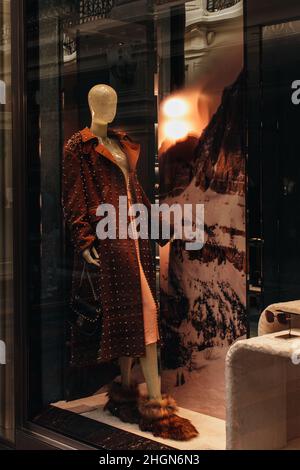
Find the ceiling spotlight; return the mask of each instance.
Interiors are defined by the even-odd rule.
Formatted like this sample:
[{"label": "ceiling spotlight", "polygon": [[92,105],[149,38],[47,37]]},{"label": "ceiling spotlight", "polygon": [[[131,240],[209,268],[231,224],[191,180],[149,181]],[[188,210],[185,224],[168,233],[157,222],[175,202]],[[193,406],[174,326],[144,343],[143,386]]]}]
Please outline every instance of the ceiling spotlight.
[{"label": "ceiling spotlight", "polygon": [[184,99],[178,98],[168,98],[163,105],[163,111],[166,116],[170,118],[179,118],[183,116],[187,113],[188,109],[188,107],[187,103]]}]

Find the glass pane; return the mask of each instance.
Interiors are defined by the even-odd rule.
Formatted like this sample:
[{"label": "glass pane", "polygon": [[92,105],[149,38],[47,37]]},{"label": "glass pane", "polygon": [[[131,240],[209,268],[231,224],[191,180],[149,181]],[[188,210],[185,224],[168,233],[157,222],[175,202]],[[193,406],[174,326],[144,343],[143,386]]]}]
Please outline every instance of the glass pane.
[{"label": "glass pane", "polygon": [[11,141],[12,137],[11,126],[11,74],[10,1],[4,0],[0,6],[0,29],[1,33],[0,42],[0,164],[0,435],[12,441],[14,429],[14,413],[13,402],[14,398],[13,379],[13,256],[12,195],[12,154]]},{"label": "glass pane", "polygon": [[[225,403],[224,380],[225,356],[230,344],[246,334],[245,278],[245,182],[242,137],[243,2],[170,1],[78,1],[32,0],[27,2],[28,66],[27,72],[28,110],[29,206],[29,251],[34,262],[30,263],[29,412],[31,418],[54,429],[66,410],[89,417],[91,422],[105,422],[118,427],[103,410],[108,386],[113,379],[126,381],[129,374],[144,389],[171,393],[197,423],[203,413],[210,415],[209,423],[220,425],[222,447],[225,443]],[[97,231],[104,217],[97,210],[102,202],[115,206],[115,195],[129,196],[136,201],[160,201],[170,205],[174,201],[182,209],[185,203],[207,204],[209,225],[207,232],[209,243],[204,255],[186,250],[182,240],[168,240],[162,249],[150,241],[139,240],[138,247],[129,241],[114,244],[114,237],[102,241]],[[156,316],[158,312],[164,346],[157,348]],[[90,316],[83,309],[83,295],[89,296]],[[75,437],[76,427],[64,427],[64,432]],[[160,298],[159,312],[154,305],[154,297]],[[101,327],[96,307],[104,314]],[[149,261],[156,254],[155,270]]]},{"label": "glass pane", "polygon": [[[243,15],[241,2],[225,1],[206,2],[192,1],[184,4],[185,19],[180,22],[178,14],[176,25],[176,44],[171,46],[176,50],[174,61],[173,77],[176,81],[170,96],[162,103],[159,128],[160,146],[160,173],[161,193],[163,202],[184,204],[188,201],[204,204],[205,216],[205,245],[199,252],[187,251],[181,240],[175,240],[161,250],[161,315],[164,327],[165,346],[162,350],[163,365],[162,382],[165,387],[182,405],[195,413],[195,420],[200,419],[202,414],[223,420],[226,414],[224,365],[226,352],[232,343],[246,335],[247,331],[245,258],[246,254],[245,201],[245,172],[242,143],[242,102],[243,88],[241,71],[243,67]],[[163,103],[176,105],[175,98],[187,106],[182,119],[175,119]],[[161,68],[167,69],[167,52],[162,58]],[[229,140],[223,129],[227,126],[232,129]],[[209,21],[216,21],[215,26],[208,27]],[[185,138],[177,139],[181,129]],[[168,30],[161,28],[165,38]],[[219,23],[221,16],[225,20],[223,25]],[[169,91],[162,87],[161,93]],[[230,169],[226,176],[226,167]],[[186,135],[185,126],[189,129]]]}]

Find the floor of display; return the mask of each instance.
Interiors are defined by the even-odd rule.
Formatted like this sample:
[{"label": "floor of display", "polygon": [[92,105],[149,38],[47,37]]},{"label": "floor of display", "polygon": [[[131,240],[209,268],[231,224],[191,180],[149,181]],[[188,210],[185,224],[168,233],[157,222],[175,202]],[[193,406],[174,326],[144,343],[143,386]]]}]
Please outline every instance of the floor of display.
[{"label": "floor of display", "polygon": [[[163,392],[172,395],[180,407],[205,415],[212,416],[224,420],[226,416],[225,395],[225,358],[229,347],[215,347],[194,353],[192,371],[185,367],[175,370],[162,370],[162,386]],[[139,373],[139,368],[134,368],[133,373],[139,383],[143,381],[142,375]],[[179,377],[183,374],[185,383],[176,387],[177,377],[177,373]]]},{"label": "floor of display", "polygon": [[[107,400],[106,394],[102,393],[90,397],[70,402],[61,401],[53,404],[56,407],[76,413],[91,419],[137,435],[180,450],[220,450],[225,449],[225,421],[214,417],[188,410],[184,408],[179,408],[179,415],[191,420],[199,432],[199,436],[187,442],[179,442],[172,440],[156,438],[150,433],[140,431],[138,426],[121,422],[119,419],[113,416],[108,412],[103,411],[103,407]],[[142,384],[141,389],[144,389],[144,384]]]},{"label": "floor of display", "polygon": [[[228,348],[219,348],[215,347],[207,350],[198,352],[194,357],[192,371],[185,367],[175,370],[163,370],[162,375],[162,384],[163,392],[172,395],[175,399],[179,406],[179,414],[192,421],[199,432],[199,436],[191,441],[185,442],[155,438],[151,433],[140,432],[138,425],[125,424],[102,409],[107,399],[104,386],[96,395],[69,402],[60,401],[51,405],[63,410],[71,411],[82,417],[89,418],[95,422],[102,423],[133,434],[137,437],[155,441],[160,444],[182,450],[220,450],[225,449],[226,444],[225,419],[225,378],[224,369],[225,359]],[[146,387],[143,383],[143,377],[140,367],[137,363],[132,370],[132,379],[140,384],[141,393],[146,393]],[[177,374],[184,375],[185,382],[181,386],[176,386]]]}]

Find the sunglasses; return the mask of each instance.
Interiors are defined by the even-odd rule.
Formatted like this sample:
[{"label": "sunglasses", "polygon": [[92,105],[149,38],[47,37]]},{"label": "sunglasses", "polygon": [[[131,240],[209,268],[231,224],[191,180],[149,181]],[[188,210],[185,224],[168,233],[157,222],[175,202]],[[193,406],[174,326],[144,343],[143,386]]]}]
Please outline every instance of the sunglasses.
[{"label": "sunglasses", "polygon": [[274,323],[277,318],[278,323],[285,325],[288,324],[289,320],[289,315],[288,315],[284,313],[279,313],[275,315],[273,312],[267,310],[265,314],[266,319],[268,323]]}]

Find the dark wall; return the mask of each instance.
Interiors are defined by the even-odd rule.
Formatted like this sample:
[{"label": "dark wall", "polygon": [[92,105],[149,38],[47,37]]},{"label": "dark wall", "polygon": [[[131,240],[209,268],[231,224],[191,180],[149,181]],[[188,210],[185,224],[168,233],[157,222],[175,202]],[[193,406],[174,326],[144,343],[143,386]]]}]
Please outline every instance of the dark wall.
[{"label": "dark wall", "polygon": [[300,165],[298,155],[298,126],[300,115],[300,106],[295,106],[291,100],[291,85],[294,80],[299,79],[300,65],[299,57],[300,39],[300,26],[296,24],[269,28],[267,34],[263,34],[263,26],[295,20],[300,16],[300,2],[293,1],[283,2],[273,1],[248,1],[246,7],[247,11],[246,30],[246,56],[248,99],[248,182],[248,206],[249,212],[248,231],[250,250],[250,283],[262,287],[262,294],[259,299],[261,309],[271,303],[299,298],[300,286],[300,271],[298,267],[300,263],[300,223],[298,215],[300,188]]},{"label": "dark wall", "polygon": [[248,0],[246,6],[247,12],[247,16],[246,21],[248,26],[260,25],[273,23],[300,16],[300,5],[299,0]]}]

